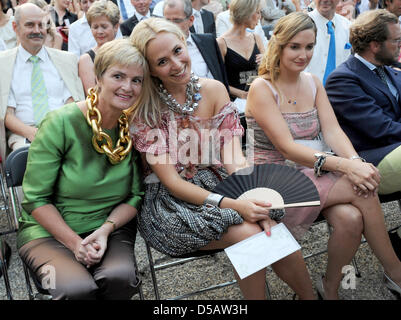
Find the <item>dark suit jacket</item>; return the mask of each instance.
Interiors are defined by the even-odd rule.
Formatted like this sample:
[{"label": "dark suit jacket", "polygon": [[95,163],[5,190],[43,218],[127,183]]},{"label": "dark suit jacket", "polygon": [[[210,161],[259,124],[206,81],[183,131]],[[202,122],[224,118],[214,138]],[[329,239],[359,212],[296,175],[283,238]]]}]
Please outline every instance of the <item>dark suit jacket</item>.
[{"label": "dark suit jacket", "polygon": [[229,89],[228,81],[225,68],[224,63],[222,59],[221,53],[215,38],[212,34],[208,34],[191,34],[193,40],[197,46],[203,58],[214,78],[215,79],[221,81],[226,87],[228,91]]},{"label": "dark suit jacket", "polygon": [[[129,37],[131,35],[132,31],[134,28],[139,22],[135,14],[134,15],[125,21],[120,25],[120,29],[123,36]],[[150,9],[150,13],[152,17],[152,11],[154,11]]]},{"label": "dark suit jacket", "polygon": [[[200,13],[201,13],[202,20],[204,28],[204,33],[211,33],[216,39],[216,30],[215,21],[213,13],[207,10],[201,9]],[[194,26],[191,26],[190,31],[192,34],[196,33]]]},{"label": "dark suit jacket", "polygon": [[[341,126],[350,139],[358,153],[368,161],[376,165],[390,152],[401,144],[401,116],[400,99],[396,99],[389,90],[388,86],[384,84],[376,74],[368,68],[359,60],[353,56],[351,56],[335,70],[331,74],[328,78],[325,86],[329,99]],[[387,66],[385,68],[389,77],[396,88],[401,99],[401,73]]]}]

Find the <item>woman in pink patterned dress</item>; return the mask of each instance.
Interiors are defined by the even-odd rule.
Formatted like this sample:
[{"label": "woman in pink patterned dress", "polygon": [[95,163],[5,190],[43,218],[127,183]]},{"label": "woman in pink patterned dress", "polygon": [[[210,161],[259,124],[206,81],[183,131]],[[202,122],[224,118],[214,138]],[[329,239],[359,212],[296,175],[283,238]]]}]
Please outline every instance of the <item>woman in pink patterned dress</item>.
[{"label": "woman in pink patterned dress", "polygon": [[[288,209],[283,221],[291,227],[298,226],[298,230],[307,228],[318,214],[320,210],[333,229],[328,245],[328,264],[325,276],[320,278],[317,287],[321,297],[329,299],[338,299],[338,290],[342,276],[342,267],[349,264],[359,246],[362,233],[384,268],[385,282],[388,287],[401,293],[401,264],[393,250],[386,230],[383,215],[377,193],[380,177],[377,169],[371,164],[365,162],[358,155],[339,125],[329,102],[324,88],[318,78],[303,71],[311,60],[316,39],[316,26],[307,14],[296,12],[279,19],[259,69],[259,77],[252,83],[248,97],[246,111],[248,129],[254,129],[254,159],[256,163],[274,162],[283,164],[290,162],[294,164],[316,184],[321,200],[321,208]],[[320,134],[336,155],[328,153],[318,147]]]},{"label": "woman in pink patterned dress", "polygon": [[[138,226],[141,234],[148,243],[157,250],[172,256],[178,256],[199,250],[222,249],[234,244],[264,230],[268,233],[271,225],[276,223],[269,217],[269,203],[254,201],[230,199],[210,192],[224,176],[248,165],[242,153],[239,137],[243,134],[236,107],[231,103],[227,92],[223,84],[211,79],[199,79],[191,74],[191,61],[188,55],[184,36],[177,26],[163,19],[151,18],[140,22],[131,36],[131,41],[147,59],[153,80],[153,87],[147,96],[150,100],[135,110],[133,116],[135,120],[132,127],[134,147],[141,152],[149,170],[145,178],[146,188],[145,198],[138,219]],[[298,251],[271,265],[274,271],[303,299],[315,299],[310,278],[300,251]],[[237,277],[242,293],[246,299],[265,299],[265,284],[266,270],[263,269],[241,280]]]}]

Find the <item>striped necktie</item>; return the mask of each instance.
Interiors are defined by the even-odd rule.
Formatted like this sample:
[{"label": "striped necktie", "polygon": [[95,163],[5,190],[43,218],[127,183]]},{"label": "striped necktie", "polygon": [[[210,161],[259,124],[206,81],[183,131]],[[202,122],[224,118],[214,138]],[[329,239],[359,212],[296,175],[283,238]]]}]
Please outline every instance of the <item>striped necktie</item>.
[{"label": "striped necktie", "polygon": [[48,103],[48,97],[45,85],[43,74],[39,64],[39,57],[35,56],[31,56],[29,59],[33,65],[31,79],[31,86],[32,104],[34,116],[35,124],[37,126],[49,110]]},{"label": "striped necktie", "polygon": [[383,66],[380,66],[376,67],[375,71],[378,75],[382,82],[387,86],[388,86],[386,78],[385,71]]},{"label": "striped necktie", "polygon": [[336,57],[335,38],[335,34],[332,21],[328,21],[327,23],[327,27],[328,33],[330,36],[329,48],[327,60],[325,73],[323,79],[323,84],[325,84],[327,78],[330,74],[336,67]]}]

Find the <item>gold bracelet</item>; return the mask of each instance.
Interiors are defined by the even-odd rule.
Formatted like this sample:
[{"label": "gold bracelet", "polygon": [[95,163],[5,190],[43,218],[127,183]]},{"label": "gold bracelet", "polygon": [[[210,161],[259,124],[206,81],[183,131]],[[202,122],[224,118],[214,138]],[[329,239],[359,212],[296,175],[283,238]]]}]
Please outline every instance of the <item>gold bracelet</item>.
[{"label": "gold bracelet", "polygon": [[115,231],[116,227],[116,225],[114,221],[110,220],[106,220],[103,224],[109,223],[112,224],[113,228],[113,233]]}]

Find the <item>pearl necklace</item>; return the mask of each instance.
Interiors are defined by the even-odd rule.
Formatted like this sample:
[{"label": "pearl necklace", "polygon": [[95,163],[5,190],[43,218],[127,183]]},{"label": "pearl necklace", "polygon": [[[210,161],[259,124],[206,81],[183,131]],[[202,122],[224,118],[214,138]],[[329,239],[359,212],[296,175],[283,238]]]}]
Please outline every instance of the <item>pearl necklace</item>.
[{"label": "pearl necklace", "polygon": [[186,114],[191,115],[198,107],[198,101],[201,100],[202,96],[199,91],[202,85],[198,83],[199,79],[192,71],[190,81],[187,85],[186,90],[186,100],[183,105],[179,104],[173,96],[169,93],[162,83],[159,84],[159,95],[162,101],[167,105],[169,109],[177,113]]}]

